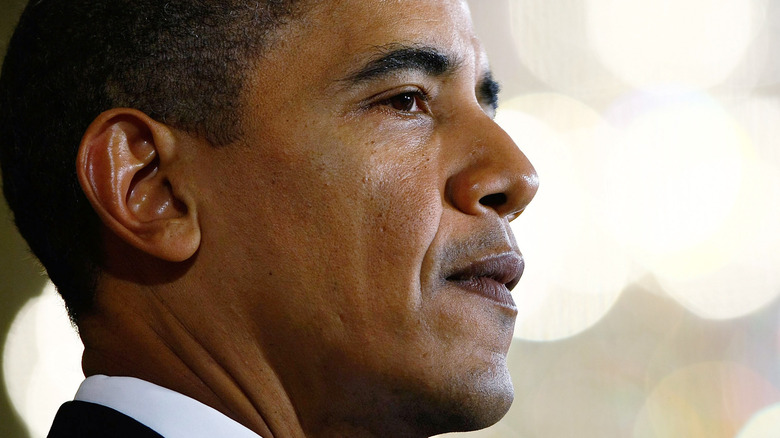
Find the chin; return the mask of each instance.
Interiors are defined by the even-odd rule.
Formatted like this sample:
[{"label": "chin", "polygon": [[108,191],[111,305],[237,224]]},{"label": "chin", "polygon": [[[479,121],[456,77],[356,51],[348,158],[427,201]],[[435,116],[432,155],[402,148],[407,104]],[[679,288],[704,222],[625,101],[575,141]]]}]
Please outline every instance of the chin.
[{"label": "chin", "polygon": [[487,375],[471,376],[453,383],[449,389],[434,397],[426,407],[417,404],[417,416],[413,420],[427,436],[453,432],[467,432],[486,428],[493,425],[503,418],[508,411],[514,399],[514,389],[507,369],[503,368],[499,371],[494,370]]}]

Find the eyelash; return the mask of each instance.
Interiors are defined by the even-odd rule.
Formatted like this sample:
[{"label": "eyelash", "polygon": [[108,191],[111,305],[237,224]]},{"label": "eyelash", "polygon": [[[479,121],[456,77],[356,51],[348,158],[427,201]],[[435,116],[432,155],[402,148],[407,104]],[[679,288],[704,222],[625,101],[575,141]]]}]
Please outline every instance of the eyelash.
[{"label": "eyelash", "polygon": [[[390,110],[396,112],[406,115],[411,115],[424,113],[428,113],[429,111],[428,105],[429,97],[423,90],[410,90],[398,93],[395,94],[387,98],[381,99],[375,105],[386,107]],[[403,109],[411,104],[412,109]],[[397,106],[396,104],[401,104]]]},{"label": "eyelash", "polygon": [[[413,115],[417,114],[430,113],[428,104],[429,100],[429,96],[427,92],[421,89],[413,89],[401,92],[397,92],[389,97],[385,98],[380,98],[368,106],[389,108],[389,110],[404,115]],[[486,112],[490,113],[494,118],[498,103],[498,93],[500,89],[498,84],[494,82],[488,85],[483,85],[482,92],[487,98],[484,104],[487,107]],[[415,99],[407,103],[417,108],[417,110],[408,110],[394,106],[397,103],[405,104],[398,99]]]}]

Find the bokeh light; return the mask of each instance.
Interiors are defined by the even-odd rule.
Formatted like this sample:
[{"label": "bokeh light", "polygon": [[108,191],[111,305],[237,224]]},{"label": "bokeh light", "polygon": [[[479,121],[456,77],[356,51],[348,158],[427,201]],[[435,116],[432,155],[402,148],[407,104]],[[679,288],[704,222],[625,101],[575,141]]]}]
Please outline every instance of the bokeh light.
[{"label": "bokeh light", "polygon": [[[614,106],[607,117],[615,128],[613,135],[604,141],[610,149],[589,180],[601,217],[598,223],[630,252],[632,257],[658,278],[665,290],[698,315],[710,318],[731,318],[745,315],[772,301],[780,291],[773,264],[760,261],[776,260],[771,244],[776,231],[778,188],[775,180],[777,173],[759,160],[749,132],[716,100],[706,95],[679,89],[666,89],[634,94]],[[736,286],[745,291],[741,294],[730,293]],[[759,253],[757,245],[765,245],[765,250]]]},{"label": "bokeh light", "polygon": [[549,437],[572,437],[583,436],[603,437],[631,436],[631,422],[616,421],[616,418],[626,418],[640,406],[646,395],[642,387],[623,373],[624,370],[611,368],[609,372],[584,367],[569,374],[557,373],[551,376],[539,386],[534,394],[523,396],[530,399],[526,406],[529,412],[525,420],[530,430],[544,430]]},{"label": "bokeh light", "polygon": [[32,438],[45,437],[58,408],[63,401],[72,399],[84,376],[80,368],[80,359],[83,348],[68,318],[61,299],[50,282],[40,296],[33,298],[21,309],[12,325],[3,353],[3,371],[6,387],[14,407],[27,425]]},{"label": "bokeh light", "polygon": [[579,158],[593,156],[595,132],[607,128],[596,112],[574,99],[551,93],[543,93],[517,97],[502,106],[496,119],[527,155],[540,174],[540,188],[533,205],[513,225],[517,240],[531,269],[527,269],[515,295],[520,311],[515,333],[518,338],[540,341],[547,341],[569,337],[581,332],[599,321],[615,303],[628,279],[630,263],[615,242],[595,224],[591,211],[590,194],[584,191],[577,163]]},{"label": "bokeh light", "polygon": [[[755,160],[763,164],[776,167],[772,172],[776,173],[780,172],[780,147],[778,147],[778,138],[780,138],[780,101],[777,97],[751,96],[750,98],[738,100],[728,106],[729,111],[739,123],[742,128],[750,138]],[[776,229],[776,233],[780,234],[780,230]]]},{"label": "bokeh light", "polygon": [[[780,222],[780,178],[776,170],[756,162],[746,162],[745,172],[739,198],[725,224],[708,240],[686,255],[693,260],[698,261],[698,265],[691,268],[687,275],[680,275],[658,279],[663,288],[684,306],[701,317],[719,319],[733,318],[745,316],[773,302],[780,294],[780,250],[780,241],[777,237],[777,229]],[[706,254],[710,254],[708,263]]]},{"label": "bokeh light", "polygon": [[586,3],[580,0],[545,1],[535,0],[510,0],[510,10],[512,33],[517,55],[525,67],[538,79],[553,89],[578,98],[601,99],[618,95],[626,90],[626,86],[603,65],[597,55],[587,43],[588,35],[585,19]]},{"label": "bokeh light", "polygon": [[716,102],[702,95],[686,95],[656,96],[639,94],[612,111],[622,120],[613,120],[619,130],[612,140],[611,150],[594,176],[601,179],[601,186],[594,191],[600,195],[601,223],[622,242],[642,252],[653,271],[664,269],[671,274],[679,264],[677,260],[669,261],[669,255],[694,247],[710,238],[724,222],[736,203],[743,174],[741,151],[745,140],[737,125]]},{"label": "bokeh light", "polygon": [[[528,267],[513,294],[520,310],[509,361],[517,398],[508,414],[496,427],[456,437],[741,438],[780,437],[780,194],[780,57],[774,56],[780,43],[780,3],[763,0],[494,0],[470,0],[478,33],[488,52],[495,75],[506,89],[497,119],[536,166],[542,183],[536,200],[512,225]],[[78,362],[82,348],[51,285],[17,314],[3,350],[4,384],[18,414],[27,424],[32,438],[44,437],[59,404],[72,398],[82,377]],[[11,289],[19,303],[40,291],[2,288],[17,283],[15,276],[4,277],[0,262],[0,293]],[[28,438],[2,428],[16,417],[6,410],[0,411],[0,436]],[[0,246],[5,251],[9,226],[2,224]],[[16,252],[1,261],[29,259],[28,253]]]},{"label": "bokeh light", "polygon": [[684,84],[691,87],[708,88],[725,80],[736,68],[763,23],[763,2],[744,0],[723,0],[715,2],[707,0],[587,0],[587,26],[590,42],[606,66],[621,79],[637,87],[668,83]]},{"label": "bokeh light", "polygon": [[712,362],[693,365],[675,372],[661,382],[648,398],[638,417],[632,438],[733,438],[754,413],[776,402],[780,396],[780,392],[765,378],[748,368],[739,364],[723,362]]},{"label": "bokeh light", "polygon": [[747,424],[735,438],[775,438],[780,436],[780,404],[776,404],[759,412],[751,418]]}]

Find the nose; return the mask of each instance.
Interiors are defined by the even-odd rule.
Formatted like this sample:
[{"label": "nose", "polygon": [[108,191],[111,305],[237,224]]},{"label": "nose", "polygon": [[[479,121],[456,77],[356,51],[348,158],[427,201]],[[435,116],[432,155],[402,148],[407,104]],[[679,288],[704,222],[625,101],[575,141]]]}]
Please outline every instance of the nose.
[{"label": "nose", "polygon": [[460,124],[461,128],[453,131],[455,149],[451,156],[454,162],[453,170],[446,183],[446,196],[453,206],[464,213],[471,215],[482,215],[494,212],[510,221],[518,217],[534,197],[538,189],[538,176],[533,166],[507,133],[483,112],[476,122]]}]

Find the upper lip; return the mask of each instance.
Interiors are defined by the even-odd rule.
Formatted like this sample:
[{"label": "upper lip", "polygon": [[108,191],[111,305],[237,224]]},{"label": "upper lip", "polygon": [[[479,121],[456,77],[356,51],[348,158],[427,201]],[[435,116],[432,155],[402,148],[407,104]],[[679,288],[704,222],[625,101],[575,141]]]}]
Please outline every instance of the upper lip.
[{"label": "upper lip", "polygon": [[487,256],[471,262],[464,266],[456,269],[445,278],[450,281],[465,281],[481,277],[489,278],[503,284],[510,290],[516,286],[522,275],[524,268],[524,261],[521,255],[515,252],[506,253]]}]

